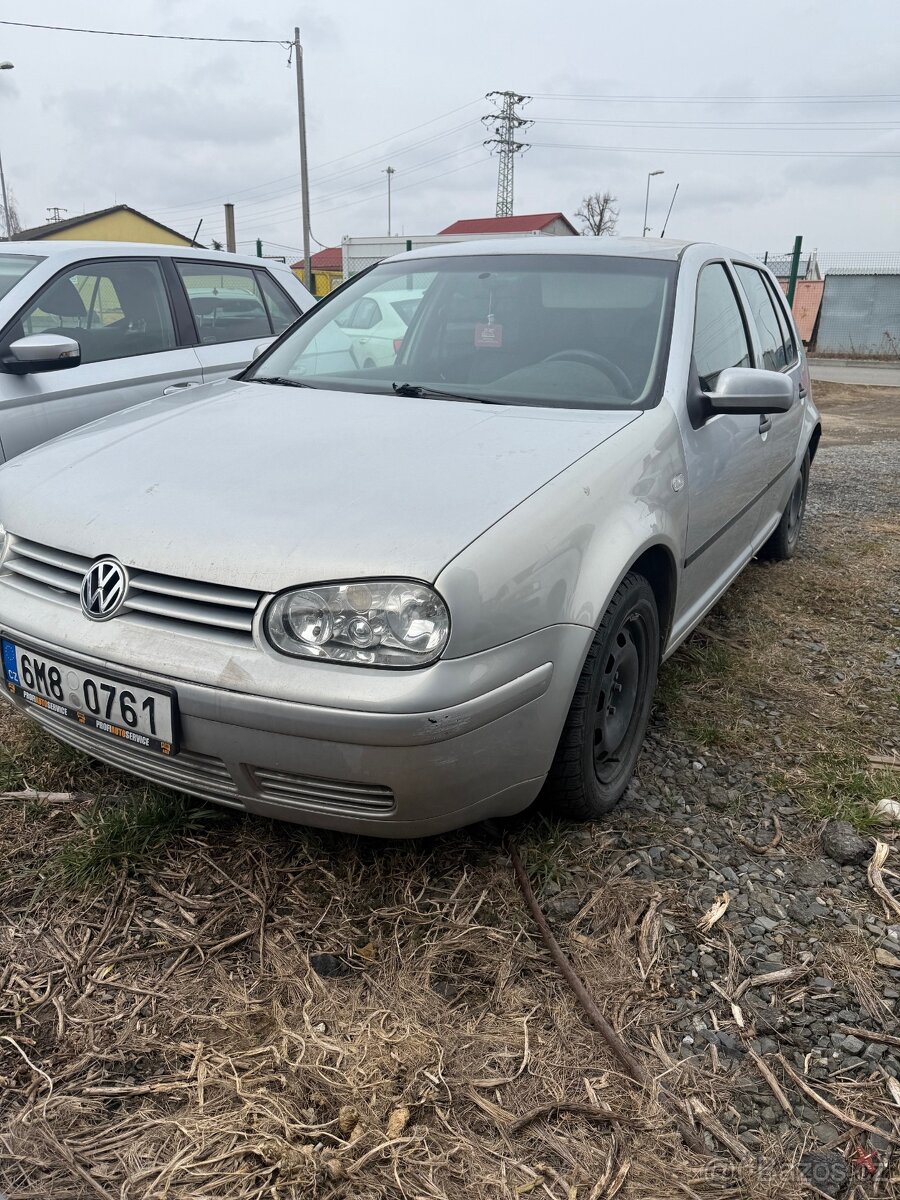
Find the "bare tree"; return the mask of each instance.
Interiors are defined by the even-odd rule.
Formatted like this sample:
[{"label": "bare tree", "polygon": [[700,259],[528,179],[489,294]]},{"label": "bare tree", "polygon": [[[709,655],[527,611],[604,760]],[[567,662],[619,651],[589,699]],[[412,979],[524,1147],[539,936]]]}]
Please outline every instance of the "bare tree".
[{"label": "bare tree", "polygon": [[597,192],[586,195],[579,210],[575,214],[583,223],[583,235],[614,235],[620,211],[615,207],[617,200],[608,190],[602,193]]},{"label": "bare tree", "polygon": [[222,242],[212,238],[211,244],[211,248],[215,251],[224,251],[224,245]]},{"label": "bare tree", "polygon": [[[21,232],[23,227],[18,209],[18,205],[15,197],[12,188],[7,186],[8,211],[4,212],[4,217],[3,228],[9,238]],[[0,209],[2,209],[2,204],[0,204]]]}]

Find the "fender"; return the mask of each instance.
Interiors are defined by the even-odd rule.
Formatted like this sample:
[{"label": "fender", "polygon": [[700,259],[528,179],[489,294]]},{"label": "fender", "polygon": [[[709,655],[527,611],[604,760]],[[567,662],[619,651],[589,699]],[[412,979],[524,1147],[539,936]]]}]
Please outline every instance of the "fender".
[{"label": "fender", "polygon": [[504,642],[555,624],[573,624],[596,630],[616,588],[640,556],[653,547],[662,547],[677,564],[683,556],[688,512],[687,489],[676,486],[685,469],[680,433],[671,408],[665,403],[639,414],[636,419],[532,495],[476,540],[442,570],[434,583],[454,614],[465,614],[454,621],[446,654],[451,658],[472,654],[497,644],[497,628],[506,627]]}]

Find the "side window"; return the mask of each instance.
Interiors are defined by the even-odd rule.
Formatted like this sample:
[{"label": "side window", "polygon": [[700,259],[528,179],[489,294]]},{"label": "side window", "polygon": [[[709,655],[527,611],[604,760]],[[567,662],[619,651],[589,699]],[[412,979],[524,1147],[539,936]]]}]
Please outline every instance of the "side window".
[{"label": "side window", "polygon": [[773,303],[778,321],[784,347],[785,361],[787,365],[793,365],[798,359],[797,346],[791,323],[786,314],[785,299],[783,295],[779,295],[779,290],[768,276],[762,275]]},{"label": "side window", "polygon": [[786,365],[785,348],[780,326],[771,298],[761,273],[756,269],[740,264],[735,264],[735,270],[746,295],[754,324],[758,334],[761,352],[761,361],[758,366],[771,370],[780,370]]},{"label": "side window", "polygon": [[49,283],[23,315],[7,340],[36,333],[57,332],[74,338],[80,343],[82,363],[88,363],[170,350],[176,347],[176,337],[167,295],[159,264],[151,260],[108,261],[84,264]]},{"label": "side window", "polygon": [[360,300],[353,313],[352,327],[364,330],[373,328],[381,318],[381,313],[377,302],[369,296]]},{"label": "side window", "polygon": [[253,270],[224,263],[221,265],[180,261],[176,265],[186,290],[201,344],[215,344],[271,336],[272,330],[260,288]]},{"label": "side window", "polygon": [[745,367],[750,365],[750,350],[740,308],[730,280],[723,264],[713,263],[703,268],[698,279],[693,351],[695,363],[703,390],[713,390],[720,372],[729,367]]},{"label": "side window", "polygon": [[294,322],[300,314],[300,310],[287,296],[266,271],[258,271],[257,275],[266,303],[273,328],[274,334],[280,334]]}]

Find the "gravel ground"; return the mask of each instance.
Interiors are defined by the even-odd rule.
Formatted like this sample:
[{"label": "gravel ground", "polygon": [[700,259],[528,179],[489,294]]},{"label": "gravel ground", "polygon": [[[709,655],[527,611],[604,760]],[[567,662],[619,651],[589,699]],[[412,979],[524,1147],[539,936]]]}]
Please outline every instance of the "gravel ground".
[{"label": "gravel ground", "polygon": [[[7,864],[0,881],[0,1086],[0,1188],[11,1200],[126,1195],[132,1200],[308,1200],[516,1200],[524,1194],[563,1200],[789,1200],[813,1194],[851,1199],[900,1197],[900,911],[896,833],[872,826],[873,800],[900,792],[900,772],[870,762],[900,757],[899,391],[817,385],[827,429],[812,472],[808,520],[797,559],[785,566],[752,565],[696,635],[666,664],[649,739],[625,803],[604,822],[580,828],[524,813],[509,829],[563,949],[607,1016],[657,1081],[702,1114],[707,1155],[687,1151],[653,1097],[629,1083],[556,974],[517,893],[503,847],[485,830],[465,831],[425,843],[375,846],[221,813],[212,828],[196,809],[119,856],[97,815],[135,804],[128,779],[93,767],[0,714],[0,766],[8,787],[37,784],[61,794],[0,809]],[[532,1120],[548,1099],[605,1105],[639,1124],[620,1128],[563,1112]],[[891,846],[879,898],[868,875],[875,835]],[[72,871],[99,864],[102,887],[79,892]]]}]

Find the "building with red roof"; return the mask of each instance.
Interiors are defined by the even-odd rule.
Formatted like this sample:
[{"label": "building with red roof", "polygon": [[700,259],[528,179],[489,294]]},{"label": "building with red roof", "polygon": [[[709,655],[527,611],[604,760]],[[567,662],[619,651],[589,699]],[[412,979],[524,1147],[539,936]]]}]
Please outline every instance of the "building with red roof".
[{"label": "building with red roof", "polygon": [[578,235],[578,231],[563,213],[559,212],[458,220],[446,228],[438,232],[443,235],[457,235],[523,234]]},{"label": "building with red roof", "polygon": [[[317,297],[326,295],[342,281],[342,248],[338,246],[325,248],[311,255],[310,262],[312,277],[312,292]],[[291,269],[303,283],[305,260],[300,260],[290,265]]]}]

